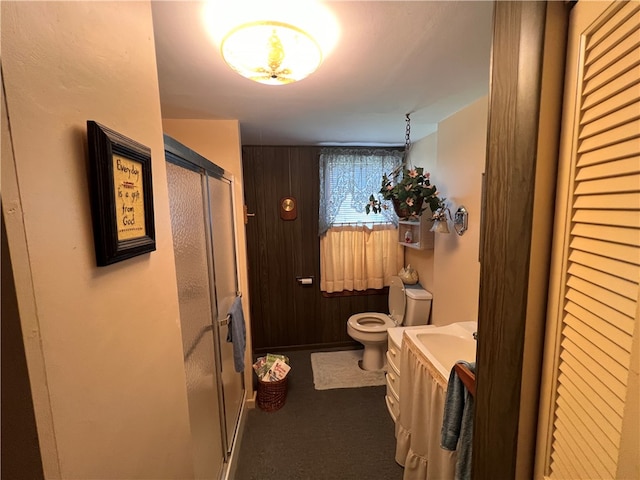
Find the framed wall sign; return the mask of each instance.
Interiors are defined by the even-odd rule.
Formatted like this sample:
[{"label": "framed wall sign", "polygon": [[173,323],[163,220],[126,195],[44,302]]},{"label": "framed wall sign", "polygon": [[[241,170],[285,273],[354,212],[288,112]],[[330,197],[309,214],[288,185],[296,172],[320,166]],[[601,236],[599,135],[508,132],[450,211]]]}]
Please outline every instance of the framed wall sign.
[{"label": "framed wall sign", "polygon": [[88,121],[87,125],[90,169],[90,183],[94,238],[97,266],[106,266],[156,249],[152,185],[151,154],[150,149],[94,121]]}]

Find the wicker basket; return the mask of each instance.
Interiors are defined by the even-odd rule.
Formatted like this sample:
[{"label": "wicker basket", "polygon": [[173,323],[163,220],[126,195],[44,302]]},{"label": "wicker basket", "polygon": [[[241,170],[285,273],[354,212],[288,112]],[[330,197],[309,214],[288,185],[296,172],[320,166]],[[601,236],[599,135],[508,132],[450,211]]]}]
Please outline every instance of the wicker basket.
[{"label": "wicker basket", "polygon": [[259,408],[265,411],[270,412],[278,410],[284,405],[287,393],[287,376],[280,381],[266,382],[258,378],[257,399],[257,404]]}]

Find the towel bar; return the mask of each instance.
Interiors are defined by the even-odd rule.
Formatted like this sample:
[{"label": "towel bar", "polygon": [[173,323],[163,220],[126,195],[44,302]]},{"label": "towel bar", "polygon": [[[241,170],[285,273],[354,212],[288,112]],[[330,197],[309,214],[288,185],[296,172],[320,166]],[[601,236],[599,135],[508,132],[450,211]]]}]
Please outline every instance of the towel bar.
[{"label": "towel bar", "polygon": [[463,363],[457,363],[453,366],[456,372],[471,395],[475,398],[475,374],[468,369]]},{"label": "towel bar", "polygon": [[[229,314],[227,314],[225,318],[221,320],[218,320],[219,327],[220,326],[224,326],[228,325],[230,320],[231,320],[231,315]],[[242,297],[242,293],[241,291],[237,291],[237,297]]]}]

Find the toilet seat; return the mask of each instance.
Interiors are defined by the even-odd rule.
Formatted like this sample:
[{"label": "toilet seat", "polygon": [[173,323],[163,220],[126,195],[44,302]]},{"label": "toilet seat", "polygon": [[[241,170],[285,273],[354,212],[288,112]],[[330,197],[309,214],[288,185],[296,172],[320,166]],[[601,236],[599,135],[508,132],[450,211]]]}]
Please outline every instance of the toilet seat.
[{"label": "toilet seat", "polygon": [[[408,313],[409,325],[412,326],[419,322],[418,315],[427,320],[430,309],[430,294],[421,288],[409,291],[398,276],[392,276],[390,279],[388,296],[389,308],[389,314],[374,312],[356,313],[347,320],[347,333],[351,338],[365,346],[360,366],[364,370],[369,371],[380,370],[384,368],[385,360],[385,350],[387,349],[388,333],[406,322],[405,314]],[[425,308],[420,309],[415,304],[420,300],[429,300]],[[412,302],[407,312],[407,297],[411,298]],[[429,295],[429,298],[419,298],[418,295]]]},{"label": "toilet seat", "polygon": [[353,315],[348,320],[348,325],[355,330],[366,333],[381,333],[386,332],[388,328],[396,327],[395,323],[388,315],[375,312],[367,312]]},{"label": "toilet seat", "polygon": [[401,325],[403,321],[406,303],[406,297],[404,284],[399,277],[393,276],[390,281],[388,302],[390,314],[386,314],[377,312],[366,312],[352,315],[348,320],[348,328],[364,333],[386,333],[387,329]]}]

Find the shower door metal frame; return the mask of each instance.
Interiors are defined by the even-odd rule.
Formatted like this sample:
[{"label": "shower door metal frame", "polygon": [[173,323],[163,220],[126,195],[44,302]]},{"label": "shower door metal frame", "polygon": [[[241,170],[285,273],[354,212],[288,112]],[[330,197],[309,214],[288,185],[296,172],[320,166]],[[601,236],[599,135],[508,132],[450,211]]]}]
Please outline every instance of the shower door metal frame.
[{"label": "shower door metal frame", "polygon": [[[228,183],[230,190],[231,210],[231,230],[234,238],[233,245],[233,257],[235,268],[235,285],[236,295],[240,296],[239,283],[239,274],[237,254],[237,245],[236,222],[233,213],[235,209],[235,201],[233,176],[217,165],[165,134],[164,139],[165,155],[166,161],[183,168],[199,173],[201,177],[203,195],[202,199],[205,215],[203,219],[205,225],[207,252],[207,270],[212,287],[209,292],[211,306],[216,309],[212,314],[210,327],[213,331],[214,363],[217,372],[216,381],[218,399],[220,431],[222,439],[224,463],[228,462],[237,433],[241,412],[241,408],[238,412],[233,433],[230,438],[226,422],[226,410],[224,388],[222,378],[223,358],[222,360],[220,327],[225,324],[228,318],[226,312],[220,314],[216,291],[215,264],[213,246],[213,222],[210,206],[210,200],[209,177]],[[246,394],[244,375],[240,374],[243,399]]]}]

